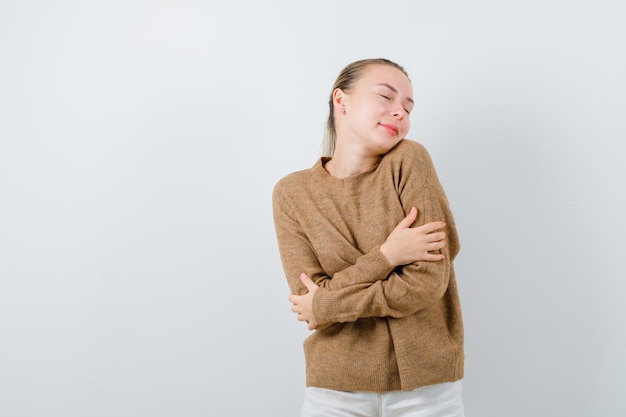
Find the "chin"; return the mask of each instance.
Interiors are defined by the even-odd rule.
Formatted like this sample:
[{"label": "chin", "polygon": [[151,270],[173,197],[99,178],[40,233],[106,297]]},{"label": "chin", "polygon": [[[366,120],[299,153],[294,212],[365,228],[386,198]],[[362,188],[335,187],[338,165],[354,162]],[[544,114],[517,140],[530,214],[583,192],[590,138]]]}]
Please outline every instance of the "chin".
[{"label": "chin", "polygon": [[395,138],[387,138],[384,140],[380,140],[376,141],[375,145],[375,149],[378,155],[382,155],[386,154],[396,146],[403,138],[399,136]]}]

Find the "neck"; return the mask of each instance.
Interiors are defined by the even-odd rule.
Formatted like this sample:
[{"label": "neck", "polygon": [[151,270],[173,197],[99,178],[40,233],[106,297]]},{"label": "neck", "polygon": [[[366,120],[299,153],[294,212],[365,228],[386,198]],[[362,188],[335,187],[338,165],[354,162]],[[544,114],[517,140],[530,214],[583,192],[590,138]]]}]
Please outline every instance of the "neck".
[{"label": "neck", "polygon": [[379,163],[381,156],[379,155],[365,155],[357,149],[348,149],[345,147],[338,146],[335,150],[334,154],[331,160],[325,165],[328,172],[335,177],[340,178],[346,178],[366,172],[373,168]]}]

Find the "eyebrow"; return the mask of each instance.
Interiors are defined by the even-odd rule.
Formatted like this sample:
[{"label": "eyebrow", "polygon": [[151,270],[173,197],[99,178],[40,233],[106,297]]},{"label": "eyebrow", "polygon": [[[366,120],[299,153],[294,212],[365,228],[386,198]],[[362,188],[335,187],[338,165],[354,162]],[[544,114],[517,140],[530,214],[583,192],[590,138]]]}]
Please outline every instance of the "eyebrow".
[{"label": "eyebrow", "polygon": [[[394,93],[398,94],[398,90],[392,86],[386,83],[379,83],[378,86],[383,86],[393,91]],[[408,97],[407,100],[413,104],[414,104],[414,100],[412,98]]]}]

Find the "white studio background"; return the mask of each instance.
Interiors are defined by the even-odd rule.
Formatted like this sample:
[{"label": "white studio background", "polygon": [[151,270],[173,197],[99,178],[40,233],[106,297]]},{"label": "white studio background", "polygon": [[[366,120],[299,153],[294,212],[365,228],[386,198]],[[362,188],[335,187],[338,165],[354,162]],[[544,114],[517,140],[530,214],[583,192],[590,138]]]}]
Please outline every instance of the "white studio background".
[{"label": "white studio background", "polygon": [[423,1],[78,1],[1,0],[0,5],[0,413],[1,417],[298,416],[305,383],[301,342],[308,333],[292,315],[272,224],[270,191],[277,180],[289,172],[311,166],[317,158],[330,88],[341,67],[357,58],[388,57],[406,67],[413,81],[416,104],[409,137],[425,144],[430,151],[455,213],[463,246],[456,265],[466,325],[465,405],[468,417],[566,416],[625,416],[626,288],[621,261],[625,253],[626,59],[625,3],[607,0]]}]

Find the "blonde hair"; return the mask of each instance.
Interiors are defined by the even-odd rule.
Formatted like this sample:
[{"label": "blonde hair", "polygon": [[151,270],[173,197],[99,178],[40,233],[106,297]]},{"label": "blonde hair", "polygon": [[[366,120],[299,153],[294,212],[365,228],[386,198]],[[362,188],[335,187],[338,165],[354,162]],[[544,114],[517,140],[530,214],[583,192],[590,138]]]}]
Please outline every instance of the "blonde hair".
[{"label": "blonde hair", "polygon": [[337,135],[335,125],[333,93],[335,89],[339,89],[345,92],[349,92],[353,85],[363,73],[367,66],[374,65],[385,65],[393,67],[403,72],[408,77],[408,75],[404,68],[398,64],[385,58],[375,58],[373,59],[365,59],[356,61],[349,64],[340,72],[332,88],[329,101],[329,113],[325,128],[322,144],[322,156],[332,156],[334,153],[337,139]]}]

